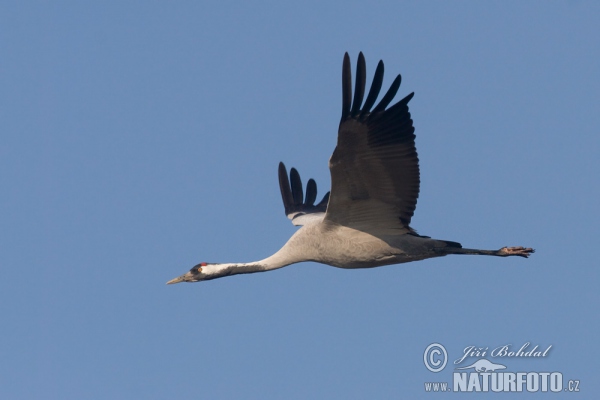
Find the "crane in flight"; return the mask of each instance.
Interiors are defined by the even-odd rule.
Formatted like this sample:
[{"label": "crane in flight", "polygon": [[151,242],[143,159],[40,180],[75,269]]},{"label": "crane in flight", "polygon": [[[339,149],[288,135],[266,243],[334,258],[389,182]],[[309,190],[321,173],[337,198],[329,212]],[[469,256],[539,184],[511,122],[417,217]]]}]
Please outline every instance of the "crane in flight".
[{"label": "crane in flight", "polygon": [[504,247],[497,250],[464,249],[460,243],[421,236],[409,226],[416,206],[420,185],[420,175],[413,123],[408,108],[413,92],[388,108],[400,86],[401,76],[397,76],[379,103],[373,108],[382,86],[384,67],[382,60],[378,63],[368,95],[363,104],[366,82],[366,64],[362,51],[358,58],[353,96],[350,60],[348,54],[344,55],[342,75],[342,112],[336,147],[329,161],[332,188],[317,205],[317,186],[313,178],[307,182],[306,195],[297,169],[291,168],[289,176],[283,163],[279,163],[279,183],[286,215],[294,225],[301,226],[280,250],[271,256],[259,261],[244,263],[200,263],[181,276],[170,280],[167,284],[203,281],[233,275],[269,271],[300,262],[311,261],[347,269],[376,267],[456,254],[461,255],[518,256],[527,258],[535,250],[522,247]]}]

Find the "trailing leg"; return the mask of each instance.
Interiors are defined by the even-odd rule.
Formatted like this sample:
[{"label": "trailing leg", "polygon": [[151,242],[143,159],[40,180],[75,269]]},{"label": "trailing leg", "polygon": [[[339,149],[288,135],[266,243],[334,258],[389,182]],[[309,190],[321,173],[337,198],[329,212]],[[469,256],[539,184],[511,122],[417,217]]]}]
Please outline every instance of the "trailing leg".
[{"label": "trailing leg", "polygon": [[520,246],[518,247],[504,247],[498,250],[486,250],[474,249],[451,247],[446,247],[437,249],[435,250],[447,254],[455,254],[478,255],[484,255],[505,257],[512,256],[518,256],[526,258],[536,251],[531,248],[525,248]]}]

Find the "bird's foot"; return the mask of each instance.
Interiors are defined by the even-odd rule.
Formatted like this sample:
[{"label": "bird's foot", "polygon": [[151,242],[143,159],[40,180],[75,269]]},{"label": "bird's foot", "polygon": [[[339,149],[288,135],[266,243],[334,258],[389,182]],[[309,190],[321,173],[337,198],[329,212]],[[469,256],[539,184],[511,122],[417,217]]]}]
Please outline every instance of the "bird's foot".
[{"label": "bird's foot", "polygon": [[503,256],[519,256],[527,258],[528,257],[533,253],[535,252],[535,250],[531,248],[525,248],[520,246],[518,247],[504,247],[499,250],[498,251],[498,255]]}]

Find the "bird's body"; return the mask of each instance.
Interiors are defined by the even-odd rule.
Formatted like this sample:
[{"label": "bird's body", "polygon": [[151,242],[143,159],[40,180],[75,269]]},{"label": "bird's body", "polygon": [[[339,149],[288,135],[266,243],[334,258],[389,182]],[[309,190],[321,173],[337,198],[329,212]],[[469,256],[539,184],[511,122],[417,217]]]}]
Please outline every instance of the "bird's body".
[{"label": "bird's body", "polygon": [[[416,261],[445,255],[443,249],[453,245],[453,243],[409,234],[378,234],[374,232],[370,233],[329,222],[324,221],[319,223],[313,223],[303,227],[295,233],[281,250],[287,254],[292,254],[302,261],[313,261],[345,269],[366,268]],[[298,248],[302,251],[294,251]]]},{"label": "bird's body", "polygon": [[[409,262],[444,255],[435,251],[448,246],[445,242],[417,236],[403,234],[395,235],[379,235],[358,230],[326,221],[309,223],[299,229],[288,241],[280,251],[285,257],[286,262],[294,260],[294,262],[311,261],[345,269],[366,268]],[[273,257],[279,257],[277,252]]]},{"label": "bird's body", "polygon": [[530,248],[515,247],[492,250],[464,249],[459,243],[420,236],[409,225],[417,203],[420,181],[418,160],[414,140],[414,129],[408,108],[412,93],[387,109],[400,85],[400,75],[396,78],[377,106],[371,110],[379,94],[383,78],[383,62],[379,62],[367,99],[363,102],[366,79],[365,57],[359,53],[354,97],[352,97],[349,57],[345,54],[342,78],[343,105],[337,145],[329,163],[332,181],[331,190],[316,206],[317,184],[311,179],[308,183],[305,197],[299,173],[292,167],[289,177],[282,162],[279,167],[279,183],[286,214],[294,225],[303,225],[278,252],[263,260],[249,263],[200,263],[187,273],[168,282],[172,283],[208,280],[230,275],[266,271],[305,261],[311,261],[347,269],[376,267],[420,260],[452,254],[465,254],[528,257],[534,250]]}]

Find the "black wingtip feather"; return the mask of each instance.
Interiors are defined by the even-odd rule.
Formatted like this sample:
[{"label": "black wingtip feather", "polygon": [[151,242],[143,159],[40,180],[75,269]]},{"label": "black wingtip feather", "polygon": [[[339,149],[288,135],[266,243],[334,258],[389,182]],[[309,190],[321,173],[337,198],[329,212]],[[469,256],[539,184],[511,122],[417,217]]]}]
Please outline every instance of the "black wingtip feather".
[{"label": "black wingtip feather", "polygon": [[342,95],[343,99],[342,114],[342,120],[346,118],[349,115],[352,101],[352,95],[351,70],[350,59],[347,51],[344,56],[342,76]]},{"label": "black wingtip feather", "polygon": [[409,101],[413,98],[415,93],[413,92],[403,98],[400,102],[404,104],[408,104]]},{"label": "black wingtip feather", "polygon": [[[319,208],[324,207],[326,208],[329,201],[330,193],[331,192],[327,192],[325,196],[324,195],[323,199],[315,206]],[[324,208],[323,211],[325,210]]]},{"label": "black wingtip feather", "polygon": [[290,173],[290,178],[292,194],[295,205],[302,205],[304,197],[302,183],[300,176],[298,172],[295,168],[291,168]]},{"label": "black wingtip feather", "polygon": [[370,90],[364,105],[361,112],[361,116],[369,113],[379,94],[381,89],[383,80],[384,72],[384,65],[382,60],[380,60],[377,66],[373,79]]},{"label": "black wingtip feather", "polygon": [[286,168],[283,162],[279,162],[278,174],[280,190],[284,206],[285,214],[288,215],[290,211],[293,206],[294,201],[288,177]]},{"label": "black wingtip feather", "polygon": [[356,78],[354,90],[354,97],[351,112],[351,116],[356,116],[360,111],[364,95],[366,84],[366,63],[365,58],[362,52],[360,52],[358,58],[357,63]]},{"label": "black wingtip feather", "polygon": [[308,182],[307,184],[306,193],[304,204],[311,206],[313,206],[317,196],[317,186],[315,181],[311,178]]}]

